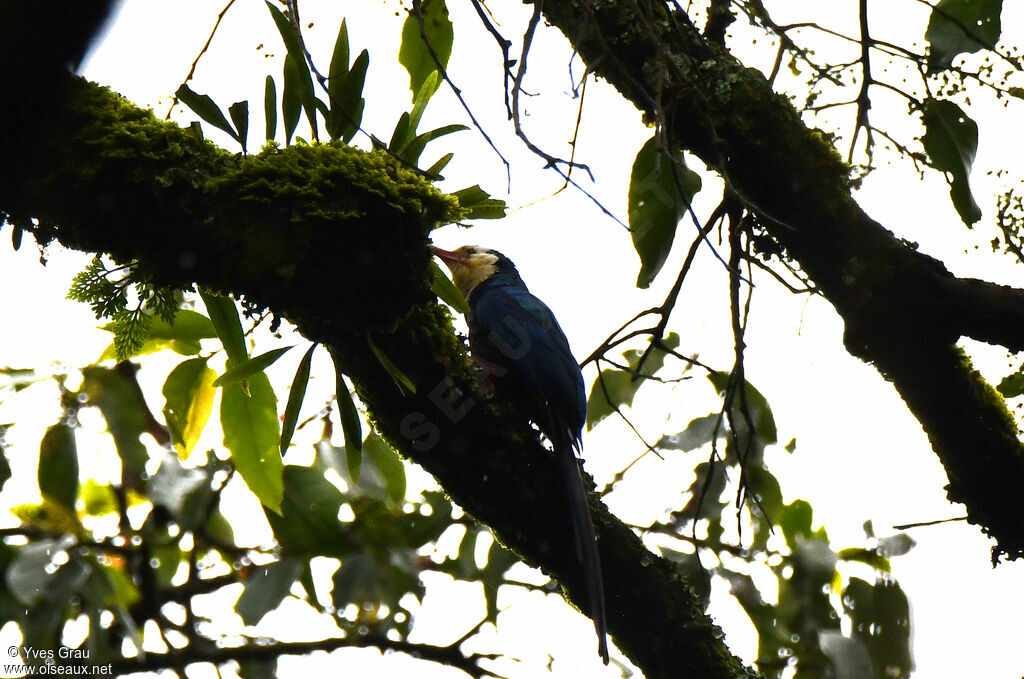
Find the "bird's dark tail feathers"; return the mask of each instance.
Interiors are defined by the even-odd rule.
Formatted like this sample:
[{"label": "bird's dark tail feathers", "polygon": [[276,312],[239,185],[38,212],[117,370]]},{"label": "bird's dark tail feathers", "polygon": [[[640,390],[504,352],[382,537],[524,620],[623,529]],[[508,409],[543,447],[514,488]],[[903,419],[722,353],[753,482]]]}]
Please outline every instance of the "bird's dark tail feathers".
[{"label": "bird's dark tail feathers", "polygon": [[582,565],[590,607],[590,615],[593,620],[598,638],[598,652],[605,664],[609,664],[609,655],[607,641],[604,594],[600,560],[594,533],[594,529],[586,495],[576,458],[572,445],[567,442],[553,442],[566,489],[571,517],[577,556]]}]

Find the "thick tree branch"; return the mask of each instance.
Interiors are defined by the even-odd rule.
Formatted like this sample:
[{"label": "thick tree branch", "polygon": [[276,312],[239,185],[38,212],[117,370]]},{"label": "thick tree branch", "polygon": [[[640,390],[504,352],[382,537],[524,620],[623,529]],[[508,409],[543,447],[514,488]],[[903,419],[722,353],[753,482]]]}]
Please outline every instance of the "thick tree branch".
[{"label": "thick tree branch", "polygon": [[716,170],[835,307],[846,323],[845,345],[851,353],[873,364],[896,388],[925,429],[949,476],[948,497],[967,506],[969,518],[998,540],[993,554],[1024,555],[1024,509],[1018,499],[1024,483],[1024,448],[1004,403],[973,369],[954,343],[962,334],[1000,343],[1013,350],[1024,345],[1024,293],[977,281],[956,281],[940,262],[907,246],[861,210],[853,199],[848,168],[823,134],[807,128],[787,99],[774,93],[762,73],[745,67],[721,47],[703,38],[686,16],[659,3],[631,2],[583,2],[545,3],[544,18],[564,33],[595,74],[605,78],[650,118],[658,120],[676,144],[691,151]]},{"label": "thick tree branch", "polygon": [[[147,275],[171,285],[198,285],[243,296],[292,320],[306,337],[329,347],[339,369],[351,378],[380,431],[399,451],[434,475],[454,501],[491,528],[502,542],[561,583],[567,599],[585,611],[586,599],[555,461],[519,415],[474,393],[477,382],[447,314],[429,291],[428,229],[458,215],[458,208],[419,177],[402,169],[387,157],[336,146],[296,147],[242,158],[225,153],[176,126],[162,122],[96,86],[69,78],[50,84],[64,93],[48,117],[20,117],[21,127],[11,127],[0,108],[0,148],[11,148],[14,135],[39,140],[32,161],[0,166],[0,211],[44,242],[55,239],[68,246],[134,260]],[[744,675],[748,671],[725,648],[720,630],[710,621],[673,563],[649,552],[635,533],[593,497],[591,501],[605,578],[609,630],[618,647],[652,679],[683,674],[719,679]],[[416,394],[400,390],[368,347],[367,336],[416,384]]]}]

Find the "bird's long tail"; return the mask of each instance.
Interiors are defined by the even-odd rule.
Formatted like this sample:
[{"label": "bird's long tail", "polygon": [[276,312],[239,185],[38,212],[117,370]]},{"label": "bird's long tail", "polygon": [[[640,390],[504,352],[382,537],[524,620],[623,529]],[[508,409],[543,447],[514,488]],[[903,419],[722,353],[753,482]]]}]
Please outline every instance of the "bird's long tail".
[{"label": "bird's long tail", "polygon": [[585,490],[572,445],[567,443],[555,446],[555,453],[558,458],[568,498],[577,555],[582,565],[590,607],[590,614],[593,620],[598,638],[598,651],[605,665],[609,664],[609,657],[606,634],[605,605],[601,565]]}]

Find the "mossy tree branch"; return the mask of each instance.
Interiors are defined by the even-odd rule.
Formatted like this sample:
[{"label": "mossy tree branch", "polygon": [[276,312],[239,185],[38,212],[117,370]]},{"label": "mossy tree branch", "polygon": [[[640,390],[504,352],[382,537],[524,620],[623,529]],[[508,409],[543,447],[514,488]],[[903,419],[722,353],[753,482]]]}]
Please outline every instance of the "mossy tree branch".
[{"label": "mossy tree branch", "polygon": [[[294,147],[242,158],[225,153],[186,130],[159,121],[97,85],[55,74],[52,115],[13,126],[0,119],[0,148],[11,148],[23,134],[40,140],[30,161],[0,172],[0,211],[43,242],[55,239],[68,246],[135,261],[155,281],[178,287],[194,284],[244,297],[293,321],[305,336],[328,346],[340,370],[350,377],[381,434],[403,454],[432,473],[455,501],[491,528],[503,543],[562,583],[567,599],[585,610],[586,588],[580,577],[557,466],[521,417],[472,394],[477,384],[467,370],[467,353],[454,335],[449,316],[429,292],[428,230],[461,214],[458,205],[419,177],[395,165],[387,157],[334,146]],[[592,507],[606,579],[608,627],[619,647],[650,677],[675,677],[681,673],[723,679],[747,674],[672,563],[648,552],[637,536],[594,498]],[[371,352],[369,336],[417,386],[416,394],[400,390]]]},{"label": "mossy tree branch", "polygon": [[807,127],[789,101],[774,92],[761,72],[745,67],[722,46],[704,38],[684,13],[668,10],[672,3],[579,1],[543,4],[544,17],[567,36],[590,70],[611,83],[650,118],[662,125],[670,142],[688,150],[719,172],[768,234],[801,266],[846,322],[844,343],[849,352],[872,364],[892,383],[924,428],[949,477],[948,498],[966,504],[969,519],[997,540],[992,557],[1024,555],[1024,508],[1018,500],[1024,482],[1024,453],[1016,426],[1002,399],[972,367],[955,343],[960,336],[998,343],[1014,351],[1024,349],[1024,291],[981,281],[954,278],[940,262],[913,249],[868,216],[853,199],[849,170],[824,134]]}]

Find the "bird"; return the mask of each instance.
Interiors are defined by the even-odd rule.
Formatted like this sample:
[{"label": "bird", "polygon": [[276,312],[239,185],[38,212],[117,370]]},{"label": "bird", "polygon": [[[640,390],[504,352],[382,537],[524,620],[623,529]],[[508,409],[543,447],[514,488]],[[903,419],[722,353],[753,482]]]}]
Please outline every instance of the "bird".
[{"label": "bird", "polygon": [[467,300],[470,349],[473,357],[483,368],[495,390],[506,398],[534,423],[551,443],[566,492],[577,557],[581,564],[598,641],[598,652],[605,665],[609,664],[603,583],[599,556],[585,490],[577,461],[587,409],[583,378],[565,335],[549,307],[530,292],[512,261],[500,252],[467,244],[450,252],[431,245],[431,250],[451,271],[453,282]]}]

